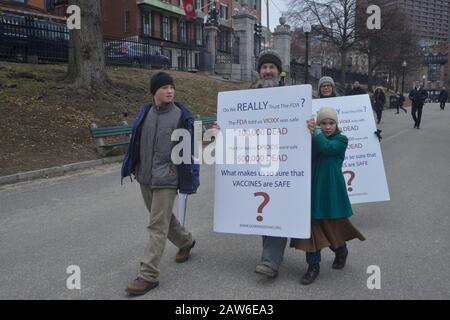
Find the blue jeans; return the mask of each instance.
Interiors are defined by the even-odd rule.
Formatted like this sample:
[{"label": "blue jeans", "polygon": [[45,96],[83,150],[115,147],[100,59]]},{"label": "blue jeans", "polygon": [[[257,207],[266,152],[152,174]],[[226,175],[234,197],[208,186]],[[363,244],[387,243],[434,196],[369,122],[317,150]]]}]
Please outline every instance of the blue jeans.
[{"label": "blue jeans", "polygon": [[264,265],[268,266],[274,270],[277,271],[282,262],[284,253],[288,238],[267,236],[263,236],[263,250],[262,254],[261,261]]}]

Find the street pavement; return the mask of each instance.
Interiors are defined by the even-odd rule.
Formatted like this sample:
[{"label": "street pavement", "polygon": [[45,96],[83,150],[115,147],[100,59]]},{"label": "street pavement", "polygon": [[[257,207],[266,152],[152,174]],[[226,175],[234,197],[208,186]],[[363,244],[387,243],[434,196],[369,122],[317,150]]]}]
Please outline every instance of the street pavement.
[{"label": "street pavement", "polygon": [[[382,148],[391,201],[367,204],[354,205],[353,222],[368,239],[363,242],[355,240],[348,243],[349,253],[346,268],[334,271],[331,267],[334,255],[328,250],[323,250],[321,272],[317,280],[309,287],[298,283],[307,266],[303,252],[287,247],[278,278],[270,280],[254,273],[254,268],[260,257],[262,240],[260,236],[213,233],[214,170],[213,166],[202,165],[200,191],[188,200],[187,226],[198,242],[188,262],[179,265],[173,261],[177,250],[171,243],[167,244],[161,264],[160,286],[145,295],[134,299],[152,300],[157,299],[444,299],[450,299],[450,168],[450,105],[442,112],[437,104],[427,104],[424,109],[421,130],[414,129],[410,113],[396,115],[394,110],[386,110],[379,128],[383,130]],[[63,177],[38,180],[0,187],[0,299],[129,299],[124,292],[126,285],[137,276],[139,260],[144,251],[148,236],[146,229],[148,214],[144,206],[137,183],[120,182],[120,165],[116,164],[90,169]],[[67,289],[66,280],[71,275],[65,272],[70,265],[79,265],[81,272],[81,289]],[[379,266],[381,273],[381,289],[369,289],[367,268],[373,265]]]}]

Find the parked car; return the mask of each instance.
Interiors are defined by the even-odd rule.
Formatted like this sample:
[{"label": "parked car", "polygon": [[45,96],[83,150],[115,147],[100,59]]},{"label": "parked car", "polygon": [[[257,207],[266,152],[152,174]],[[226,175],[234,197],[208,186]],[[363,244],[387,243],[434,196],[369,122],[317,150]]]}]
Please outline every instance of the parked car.
[{"label": "parked car", "polygon": [[56,23],[47,20],[39,19],[28,16],[23,16],[8,14],[0,14],[0,57],[25,61],[32,57],[37,57],[39,62],[56,61],[67,61],[68,55],[68,46],[69,34],[65,24]]},{"label": "parked car", "polygon": [[124,64],[131,65],[135,67],[142,66],[153,68],[162,68],[167,69],[171,67],[170,58],[159,53],[159,47],[143,43],[118,40],[113,40],[105,42],[105,58],[107,63],[112,64]]}]

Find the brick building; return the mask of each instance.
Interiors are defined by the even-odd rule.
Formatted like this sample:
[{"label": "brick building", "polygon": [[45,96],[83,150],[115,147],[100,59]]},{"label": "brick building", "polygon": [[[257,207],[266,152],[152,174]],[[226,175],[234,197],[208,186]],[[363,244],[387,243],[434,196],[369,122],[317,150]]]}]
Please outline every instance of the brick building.
[{"label": "brick building", "polygon": [[44,0],[0,0],[0,12],[12,14],[21,15],[33,16],[39,18],[43,18],[47,19],[61,22],[65,20],[61,15],[57,15],[52,12],[53,8],[52,5],[54,1]]},{"label": "brick building", "polygon": [[[176,67],[184,62],[190,65],[192,61],[198,62],[199,52],[205,48],[204,38],[204,20],[214,0],[193,0],[197,18],[191,21],[186,20],[182,0],[102,0],[102,21],[103,33],[105,37],[142,39],[163,47],[164,53],[170,56],[172,61],[172,66]],[[233,44],[233,22],[231,17],[236,10],[240,10],[243,2],[248,3],[248,8],[251,13],[256,15],[260,22],[261,10],[261,0],[216,0],[216,5],[219,10],[219,30],[217,47],[219,52],[231,53]],[[55,8],[52,12],[63,16],[67,7],[67,0],[54,0]]]}]

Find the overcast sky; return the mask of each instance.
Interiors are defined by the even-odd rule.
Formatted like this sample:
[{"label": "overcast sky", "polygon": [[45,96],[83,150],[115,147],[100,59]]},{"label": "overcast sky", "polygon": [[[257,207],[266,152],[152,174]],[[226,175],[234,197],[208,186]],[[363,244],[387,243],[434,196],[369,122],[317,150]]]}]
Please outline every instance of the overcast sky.
[{"label": "overcast sky", "polygon": [[[280,10],[282,11],[286,11],[287,9],[287,1],[285,0],[268,0],[269,2],[269,18],[270,28],[273,32],[274,27],[278,25],[279,25],[279,18],[281,17],[281,13]],[[267,27],[267,19],[266,0],[262,0],[262,24]]]}]

